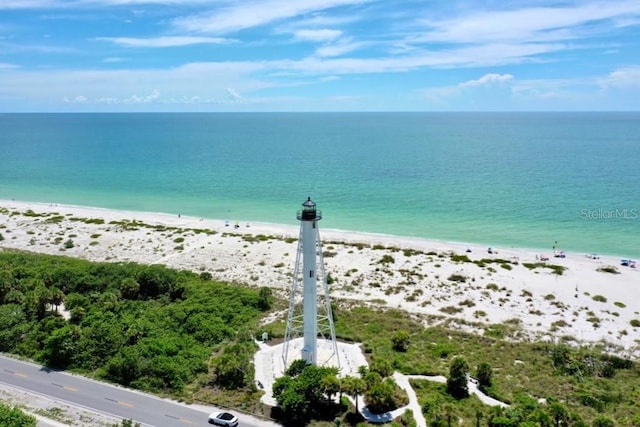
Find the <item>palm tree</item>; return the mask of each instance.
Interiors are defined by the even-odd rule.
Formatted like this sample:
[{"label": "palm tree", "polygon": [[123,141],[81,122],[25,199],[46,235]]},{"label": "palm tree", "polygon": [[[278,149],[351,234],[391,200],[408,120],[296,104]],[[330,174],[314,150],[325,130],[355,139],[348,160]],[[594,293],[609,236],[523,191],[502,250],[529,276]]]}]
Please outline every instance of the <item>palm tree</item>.
[{"label": "palm tree", "polygon": [[52,287],[51,289],[50,287],[50,302],[55,311],[57,312],[59,307],[64,301],[65,295],[60,289],[56,287]]},{"label": "palm tree", "polygon": [[482,411],[478,409],[477,409],[475,413],[476,419],[476,427],[480,427],[481,425],[481,421],[484,415]]},{"label": "palm tree", "polygon": [[565,407],[561,404],[557,402],[553,402],[549,407],[549,412],[554,421],[555,427],[559,427],[562,425],[568,425],[569,416],[567,411]]},{"label": "palm tree", "polygon": [[340,383],[338,379],[335,375],[331,374],[329,375],[325,375],[321,380],[321,385],[323,392],[327,397],[329,401],[333,400],[333,395],[340,391],[341,387]]},{"label": "palm tree", "polygon": [[359,411],[358,402],[358,398],[366,389],[366,382],[361,378],[348,376],[343,379],[342,385],[344,392],[353,397],[355,401],[355,412],[358,413]]},{"label": "palm tree", "polygon": [[447,427],[451,427],[451,422],[455,412],[454,406],[449,403],[446,403],[442,405],[442,411],[447,421]]}]

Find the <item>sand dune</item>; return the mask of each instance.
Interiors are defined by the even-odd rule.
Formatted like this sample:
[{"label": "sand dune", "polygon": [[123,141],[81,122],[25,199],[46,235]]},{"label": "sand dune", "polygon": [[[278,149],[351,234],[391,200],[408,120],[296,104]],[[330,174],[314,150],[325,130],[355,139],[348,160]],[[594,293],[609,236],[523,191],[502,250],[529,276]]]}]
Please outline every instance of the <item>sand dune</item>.
[{"label": "sand dune", "polygon": [[[506,322],[518,326],[519,338],[554,340],[571,338],[577,342],[606,342],[610,349],[634,357],[640,354],[640,327],[632,326],[640,321],[640,270],[621,266],[618,257],[589,258],[582,254],[567,253],[565,258],[554,258],[551,253],[541,254],[528,250],[494,248],[494,253],[489,254],[486,247],[427,240],[323,229],[320,222],[326,271],[332,277],[331,294],[334,299],[349,300],[397,308],[424,315],[426,325],[446,322],[449,326],[481,332],[487,325]],[[285,296],[288,291],[295,260],[299,227],[264,223],[240,223],[238,228],[222,220],[213,220],[155,213],[128,212],[84,207],[0,200],[0,248],[15,249],[77,257],[95,261],[128,261],[164,264],[170,267],[210,273],[216,279],[259,286],[268,286]],[[598,270],[612,266],[619,274]],[[550,260],[542,262],[535,258],[545,254]],[[551,266],[565,269],[560,276]]]}]

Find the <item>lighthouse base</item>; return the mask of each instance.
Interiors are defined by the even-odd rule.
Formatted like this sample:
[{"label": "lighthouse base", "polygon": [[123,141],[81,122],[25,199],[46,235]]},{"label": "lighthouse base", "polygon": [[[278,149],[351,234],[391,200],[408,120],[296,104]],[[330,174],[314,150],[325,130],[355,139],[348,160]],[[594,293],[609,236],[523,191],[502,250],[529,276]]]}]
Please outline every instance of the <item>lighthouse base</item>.
[{"label": "lighthouse base", "polygon": [[[299,359],[304,345],[303,338],[297,338],[290,341],[290,350],[287,355],[286,366],[282,357],[284,343],[272,346],[259,341],[260,350],[254,355],[255,375],[256,385],[266,393],[261,398],[262,402],[273,407],[278,405],[272,395],[272,387],[275,380],[284,375],[287,366],[290,366],[292,362]],[[317,366],[329,366],[338,367],[338,357],[339,355],[339,376],[343,377],[349,375],[353,376],[357,375],[359,366],[368,366],[367,361],[359,344],[336,343],[338,355],[335,355],[332,341],[319,338],[317,344]]]}]

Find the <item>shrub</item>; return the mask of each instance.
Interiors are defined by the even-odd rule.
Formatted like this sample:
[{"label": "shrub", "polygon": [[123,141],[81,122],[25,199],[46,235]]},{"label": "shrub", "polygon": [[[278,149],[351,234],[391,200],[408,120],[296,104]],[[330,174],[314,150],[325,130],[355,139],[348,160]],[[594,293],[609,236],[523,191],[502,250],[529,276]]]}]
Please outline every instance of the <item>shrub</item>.
[{"label": "shrub", "polygon": [[601,295],[596,295],[592,297],[593,300],[599,302],[607,302],[607,298]]},{"label": "shrub", "polygon": [[408,348],[410,343],[410,339],[409,334],[405,331],[401,330],[396,332],[396,333],[392,339],[392,346],[395,351],[402,352],[406,352]]},{"label": "shrub", "polygon": [[395,261],[394,257],[390,255],[386,254],[377,262],[380,264],[385,264],[394,263]]},{"label": "shrub", "polygon": [[400,389],[393,379],[394,378],[387,378],[384,380],[378,381],[371,385],[364,395],[367,403],[367,408],[374,413],[383,413],[394,410],[400,406],[400,400],[404,400],[399,395]]},{"label": "shrub", "polygon": [[8,427],[35,427],[37,424],[35,417],[24,413],[23,411],[16,407],[10,407],[3,403],[0,403],[0,425]]},{"label": "shrub", "polygon": [[261,287],[259,291],[258,303],[258,307],[262,310],[265,311],[271,308],[272,293],[270,288],[266,287]]},{"label": "shrub", "polygon": [[64,244],[64,248],[69,249],[73,248],[74,247],[74,243],[72,239],[68,239]]},{"label": "shrub", "polygon": [[463,306],[472,307],[476,305],[474,301],[470,299],[466,299],[466,300],[459,302],[459,305]]},{"label": "shrub", "polygon": [[604,272],[614,274],[621,274],[615,266],[603,266],[603,267],[596,268],[598,272]]},{"label": "shrub", "polygon": [[448,280],[456,282],[460,282],[462,283],[466,281],[466,276],[459,274],[453,274],[449,276]]},{"label": "shrub", "polygon": [[469,397],[468,384],[469,367],[465,359],[459,356],[454,358],[451,364],[449,372],[449,376],[447,379],[447,391],[452,397],[459,399]]},{"label": "shrub", "polygon": [[486,288],[493,291],[498,291],[499,289],[498,285],[494,283],[490,283],[486,285]]},{"label": "shrub", "polygon": [[406,409],[404,413],[402,414],[401,418],[401,422],[403,426],[412,427],[417,427],[417,423],[414,416],[413,411],[410,409]]},{"label": "shrub", "polygon": [[455,255],[451,255],[451,260],[454,262],[471,262],[467,255],[459,255],[453,254]]},{"label": "shrub", "polygon": [[458,307],[452,306],[447,306],[439,309],[441,312],[452,315],[463,311],[463,309]]},{"label": "shrub", "polygon": [[370,371],[378,373],[382,378],[390,377],[393,373],[393,367],[390,361],[382,358],[376,358],[371,361],[370,367]]},{"label": "shrub", "polygon": [[492,370],[491,366],[487,363],[483,362],[478,366],[476,375],[477,377],[479,387],[482,391],[492,386]]}]

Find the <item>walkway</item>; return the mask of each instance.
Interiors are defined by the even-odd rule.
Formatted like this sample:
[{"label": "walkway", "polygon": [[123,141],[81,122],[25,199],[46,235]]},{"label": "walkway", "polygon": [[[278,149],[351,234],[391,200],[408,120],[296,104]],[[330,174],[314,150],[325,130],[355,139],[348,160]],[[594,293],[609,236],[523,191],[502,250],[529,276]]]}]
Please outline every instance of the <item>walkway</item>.
[{"label": "walkway", "polygon": [[[398,386],[407,392],[409,401],[407,405],[390,412],[379,414],[370,413],[365,405],[363,396],[358,396],[358,406],[363,417],[372,423],[386,423],[402,415],[407,409],[411,409],[418,427],[427,427],[426,421],[414,390],[411,386],[410,379],[427,380],[446,384],[446,378],[442,376],[408,375],[394,372],[393,377]],[[272,386],[276,379],[284,374],[284,362],[282,358],[283,348],[282,344],[271,346],[258,341],[259,351],[254,355],[255,373],[255,379],[259,388],[265,391],[260,401],[271,406],[277,406],[276,402],[272,395]],[[349,375],[357,375],[357,367],[368,364],[359,344],[349,344],[338,342],[337,344],[342,376]],[[504,403],[490,397],[479,391],[476,379],[469,378],[468,387],[470,394],[474,394],[485,404],[492,406],[509,406]],[[292,345],[302,346],[300,340],[295,340]],[[298,349],[292,352],[298,354]],[[331,362],[338,362],[333,358]]]},{"label": "walkway", "polygon": [[[408,405],[383,414],[371,414],[364,405],[364,400],[361,396],[358,400],[361,414],[370,422],[375,423],[383,423],[388,422],[402,415],[408,409],[412,410],[414,418],[418,427],[427,427],[426,421],[414,390],[410,383],[410,379],[426,380],[443,383],[446,383],[446,378],[442,376],[408,375],[402,374],[398,372],[394,372],[393,377],[399,387],[405,390],[409,399]],[[506,407],[508,405],[485,394],[478,389],[476,380],[470,378],[468,382],[469,394],[475,394],[484,404],[492,406],[501,406]]]}]

